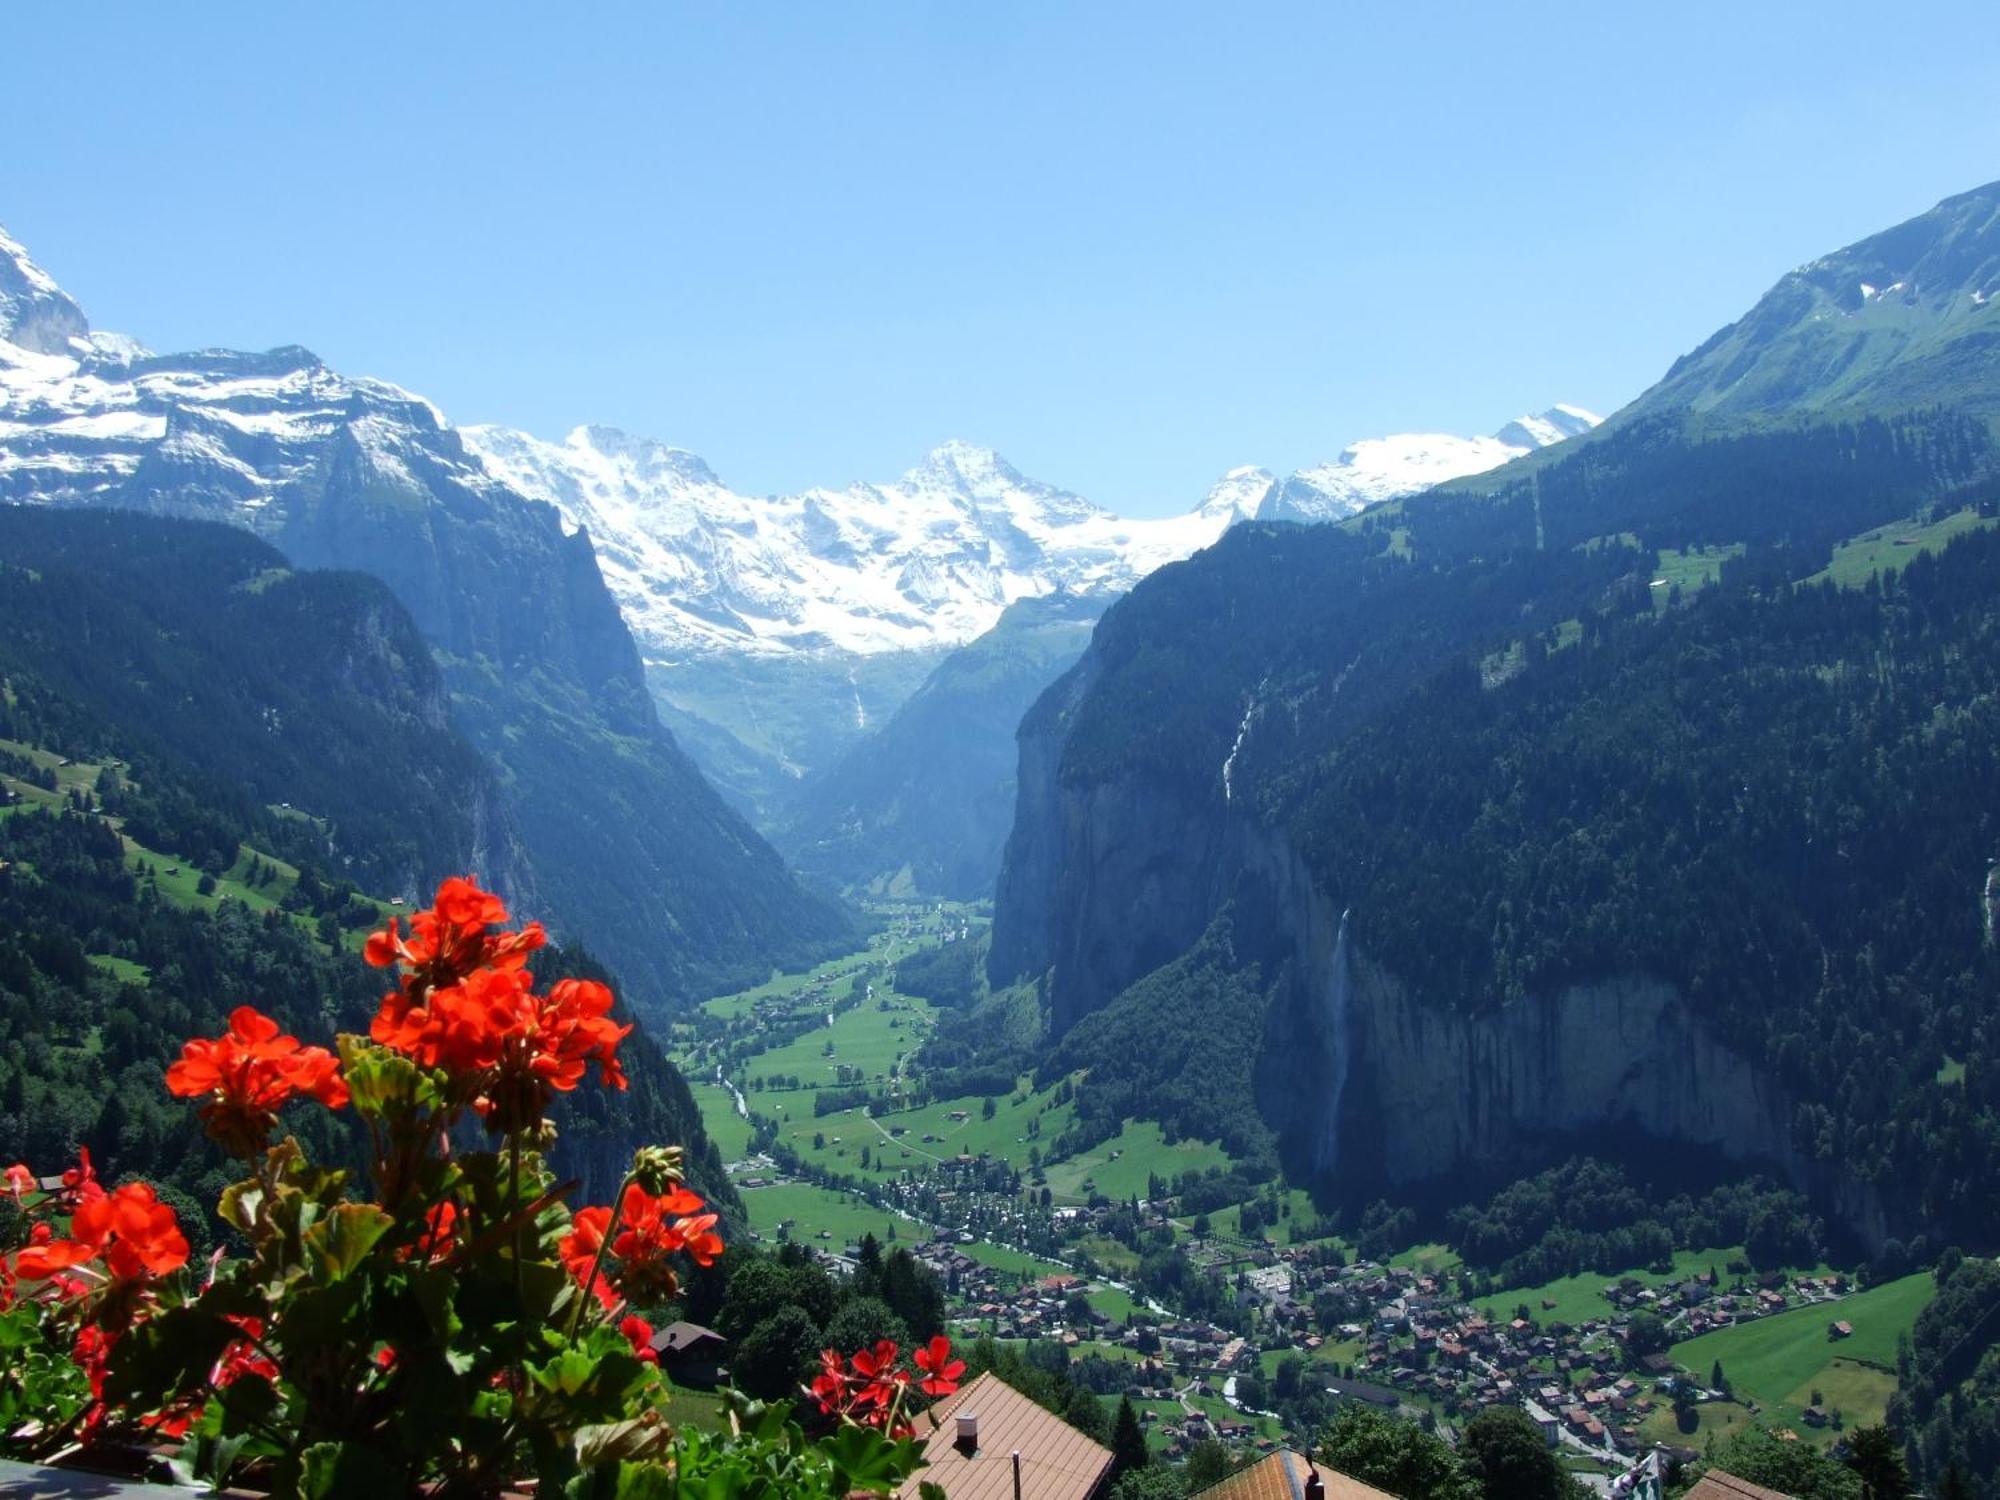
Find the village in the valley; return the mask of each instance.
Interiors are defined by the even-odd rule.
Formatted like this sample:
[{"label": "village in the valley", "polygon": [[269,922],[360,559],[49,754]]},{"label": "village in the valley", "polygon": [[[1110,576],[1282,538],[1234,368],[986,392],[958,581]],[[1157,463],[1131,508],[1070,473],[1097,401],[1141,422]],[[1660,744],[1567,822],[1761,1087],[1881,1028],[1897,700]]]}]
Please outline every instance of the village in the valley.
[{"label": "village in the valley", "polygon": [[682,1054],[760,1241],[802,1243],[837,1269],[851,1266],[864,1234],[909,1249],[939,1277],[957,1337],[1017,1342],[1059,1360],[1100,1394],[1131,1397],[1157,1450],[1173,1458],[1206,1441],[1263,1452],[1300,1440],[1340,1402],[1364,1402],[1452,1434],[1482,1408],[1500,1403],[1524,1408],[1580,1475],[1615,1475],[1652,1448],[1692,1457],[1712,1432],[1750,1416],[1823,1441],[1852,1416],[1816,1390],[1767,1410],[1718,1368],[1691,1368],[1668,1352],[1702,1336],[1779,1315],[1811,1317],[1832,1358],[1853,1329],[1842,1305],[1860,1289],[1829,1267],[1760,1274],[1731,1252],[1610,1276],[1579,1276],[1558,1295],[1485,1288],[1440,1246],[1392,1247],[1371,1260],[1318,1216],[1303,1192],[1237,1181],[1226,1158],[1134,1126],[1072,1158],[1055,1149],[1067,1121],[1064,1090],[1022,1084],[999,1098],[929,1099],[914,1059],[945,1012],[894,987],[894,955],[961,940],[972,929],[962,913],[941,909],[899,919],[871,953],[715,1005]]}]

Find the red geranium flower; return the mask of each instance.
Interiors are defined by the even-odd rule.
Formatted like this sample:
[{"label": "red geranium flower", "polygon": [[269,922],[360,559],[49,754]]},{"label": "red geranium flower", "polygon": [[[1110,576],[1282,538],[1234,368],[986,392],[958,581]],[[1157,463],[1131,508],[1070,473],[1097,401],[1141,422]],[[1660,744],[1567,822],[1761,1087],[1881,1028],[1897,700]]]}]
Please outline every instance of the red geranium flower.
[{"label": "red geranium flower", "polygon": [[619,1331],[627,1339],[635,1356],[644,1363],[659,1364],[658,1352],[651,1345],[655,1330],[648,1321],[636,1315],[629,1315],[619,1323]]},{"label": "red geranium flower", "polygon": [[98,1253],[97,1246],[71,1239],[56,1239],[48,1223],[37,1223],[32,1227],[28,1244],[15,1256],[14,1270],[19,1277],[30,1280],[43,1280],[95,1259]]},{"label": "red geranium flower", "polygon": [[941,1397],[955,1392],[966,1369],[965,1361],[952,1359],[950,1341],[943,1335],[935,1335],[927,1345],[914,1351],[913,1360],[924,1376],[918,1384],[925,1395]]},{"label": "red geranium flower", "polygon": [[189,1246],[172,1209],[159,1201],[151,1185],[134,1181],[82,1204],[71,1219],[71,1238],[102,1253],[109,1271],[119,1280],[136,1280],[146,1275],[164,1275],[182,1267],[188,1258]]},{"label": "red geranium flower", "polygon": [[325,1048],[304,1046],[293,1036],[281,1034],[278,1023],[246,1005],[232,1011],[227,1032],[217,1040],[197,1039],[185,1044],[181,1058],[165,1074],[169,1091],[180,1097],[209,1097],[200,1112],[213,1139],[236,1154],[250,1155],[262,1148],[281,1108],[297,1095],[306,1094],[335,1109],[348,1103],[348,1089],[339,1074],[337,1059]]},{"label": "red geranium flower", "polygon": [[38,1179],[25,1165],[17,1163],[7,1168],[5,1174],[6,1191],[12,1196],[18,1206],[26,1193],[35,1191],[38,1186]]},{"label": "red geranium flower", "polygon": [[517,933],[488,934],[485,928],[507,917],[502,903],[467,880],[446,881],[432,910],[413,916],[409,938],[399,937],[393,924],[370,940],[369,959],[383,966],[400,962],[405,970],[398,988],[385,996],[370,1029],[371,1038],[429,1068],[441,1068],[453,1075],[461,1102],[471,1103],[495,1132],[512,1132],[538,1125],[555,1093],[573,1091],[593,1061],[608,1086],[627,1086],[615,1050],[631,1028],[612,1021],[613,995],[597,981],[563,979],[539,996],[525,967],[527,955],[545,940],[535,923]]},{"label": "red geranium flower", "polygon": [[529,953],[545,944],[545,933],[539,923],[531,923],[517,932],[488,935],[486,929],[508,921],[508,912],[499,898],[465,877],[451,877],[442,883],[431,908],[411,915],[408,936],[403,935],[394,919],[368,939],[363,952],[370,965],[385,968],[401,963],[406,969],[402,987],[419,1003],[427,990],[448,985],[481,967],[519,967],[525,964]]},{"label": "red geranium flower", "polygon": [[[581,1287],[597,1264],[599,1251],[610,1223],[611,1211],[603,1207],[587,1207],[573,1212],[570,1231],[559,1240],[558,1253],[573,1280]],[[607,1310],[615,1309],[621,1299],[601,1273],[590,1289]]]},{"label": "red geranium flower", "polygon": [[678,1184],[656,1197],[635,1184],[627,1188],[622,1204],[620,1229],[611,1247],[618,1260],[618,1282],[627,1297],[643,1304],[669,1301],[678,1291],[678,1279],[670,1257],[682,1252],[702,1266],[712,1265],[723,1246],[714,1229],[718,1216],[699,1212],[706,1206],[701,1196]]}]

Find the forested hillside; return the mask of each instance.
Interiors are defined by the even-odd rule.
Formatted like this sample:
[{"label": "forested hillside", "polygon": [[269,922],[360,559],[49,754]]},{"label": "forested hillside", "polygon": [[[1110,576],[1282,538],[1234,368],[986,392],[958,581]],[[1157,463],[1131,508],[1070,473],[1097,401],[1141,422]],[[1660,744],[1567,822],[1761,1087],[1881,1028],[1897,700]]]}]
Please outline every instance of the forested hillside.
[{"label": "forested hillside", "polygon": [[[156,847],[220,869],[235,861],[235,841],[250,832],[267,848],[342,872],[372,891],[414,899],[447,874],[472,869],[517,897],[532,895],[532,876],[487,766],[449,723],[442,680],[420,635],[385,587],[359,574],[294,572],[275,549],[234,528],[99,512],[52,512],[0,506],[0,671],[9,681],[0,734],[82,756],[117,756],[148,789],[137,814],[156,827]],[[191,787],[183,803],[153,768],[172,762],[174,785]],[[198,831],[205,821],[233,825],[213,839]]]},{"label": "forested hillside", "polygon": [[[407,616],[379,583],[359,575],[294,573],[267,544],[225,527],[104,513],[0,511],[0,947],[0,1156],[55,1169],[83,1144],[122,1172],[144,1172],[205,1202],[230,1178],[190,1112],[163,1091],[162,1071],[189,1036],[218,1033],[234,1005],[253,1002],[311,1041],[367,1025],[381,984],[359,961],[360,934],[395,910],[372,896],[418,891],[452,871],[517,858],[482,761],[448,725],[437,671]],[[635,1032],[624,1049],[631,1090],[570,1099],[558,1164],[608,1194],[638,1143],[683,1141],[704,1188],[733,1202],[684,1081],[646,1037]],[[552,949],[551,972],[607,975],[584,953]],[[302,1114],[301,1129],[330,1130],[329,1115]]]},{"label": "forested hillside", "polygon": [[[1206,554],[1158,573],[1108,612],[1081,664],[1038,702],[1023,725],[1024,786],[995,918],[992,981],[1046,975],[1058,1037],[1199,940],[1226,901],[1271,914],[1271,933],[1236,954],[1239,969],[1296,961],[1260,1071],[1259,1108],[1300,1171],[1430,1175],[1477,1154],[1526,1166],[1569,1129],[1634,1123],[1785,1168],[1868,1233],[1999,1242],[1992,944],[1987,877],[2000,846],[1993,651],[2000,566],[1992,429],[1954,376],[1927,406],[1910,381],[1977,346],[1983,322],[1934,285],[1896,317],[1930,332],[1884,339],[1873,317],[1835,325],[1899,399],[1872,411],[1806,401],[1749,426],[1654,395],[1576,445],[1323,528],[1240,526]],[[1978,280],[1993,248],[1987,189],[1850,258],[1907,253]],[[1798,348],[1822,334],[1783,285],[1739,330],[1737,388],[1760,359],[1799,378]],[[1717,1101],[1685,1070],[1713,1049],[1742,1074]],[[1651,985],[1652,1022],[1606,986]],[[1590,1077],[1551,1118],[1549,1083]]]}]

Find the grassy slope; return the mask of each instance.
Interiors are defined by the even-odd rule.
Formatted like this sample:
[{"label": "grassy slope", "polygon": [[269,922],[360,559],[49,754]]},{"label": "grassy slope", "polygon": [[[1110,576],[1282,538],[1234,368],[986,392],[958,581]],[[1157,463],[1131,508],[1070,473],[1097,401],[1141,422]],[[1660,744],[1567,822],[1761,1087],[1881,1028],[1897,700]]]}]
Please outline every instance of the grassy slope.
[{"label": "grassy slope", "polygon": [[[1930,1274],[1920,1273],[1856,1294],[1837,1303],[1801,1308],[1707,1334],[1672,1346],[1672,1358],[1704,1379],[1718,1359],[1735,1393],[1758,1401],[1765,1421],[1806,1432],[1800,1414],[1817,1388],[1827,1405],[1842,1408],[1849,1426],[1878,1421],[1894,1384],[1893,1374],[1898,1338],[1909,1330],[1936,1290]],[[1838,1319],[1853,1324],[1853,1337],[1838,1341],[1828,1339],[1828,1323]]]},{"label": "grassy slope", "polygon": [[1859,587],[1877,573],[1888,575],[1901,571],[1915,557],[1939,550],[1957,536],[2000,523],[1967,508],[1925,525],[1909,519],[1864,532],[1836,548],[1830,566],[1807,582],[1830,580],[1844,587]]},{"label": "grassy slope", "polygon": [[[122,834],[126,867],[143,879],[149,879],[164,899],[181,908],[212,911],[225,900],[235,900],[258,912],[274,911],[296,884],[299,871],[289,863],[243,845],[230,869],[217,877],[212,891],[205,895],[199,889],[203,872],[177,858],[148,848]],[[69,762],[41,748],[12,740],[0,740],[0,747],[55,772],[59,790],[52,793],[24,781],[0,775],[0,783],[23,799],[1,813],[35,808],[61,808],[64,794],[73,788],[94,792],[106,766],[90,762]],[[105,957],[99,963],[121,978],[142,982],[145,976],[133,965]],[[276,872],[276,879],[261,887],[246,883],[253,860],[259,860]],[[345,945],[358,952],[367,939],[367,929],[352,929],[342,935]],[[296,912],[291,919],[305,931],[316,932],[315,918]],[[364,895],[383,917],[401,909]]]},{"label": "grassy slope", "polygon": [[[1672,1274],[1662,1277],[1641,1266],[1610,1274],[1589,1271],[1536,1286],[1502,1290],[1483,1300],[1482,1306],[1510,1315],[1515,1307],[1525,1301],[1538,1321],[1577,1324],[1593,1319],[1608,1319],[1614,1310],[1601,1294],[1604,1288],[1630,1275],[1652,1287],[1668,1280],[1680,1280],[1714,1266],[1718,1271],[1743,1254],[1741,1247],[1681,1251],[1674,1254]],[[1544,1308],[1544,1301],[1556,1303],[1553,1308]]]}]

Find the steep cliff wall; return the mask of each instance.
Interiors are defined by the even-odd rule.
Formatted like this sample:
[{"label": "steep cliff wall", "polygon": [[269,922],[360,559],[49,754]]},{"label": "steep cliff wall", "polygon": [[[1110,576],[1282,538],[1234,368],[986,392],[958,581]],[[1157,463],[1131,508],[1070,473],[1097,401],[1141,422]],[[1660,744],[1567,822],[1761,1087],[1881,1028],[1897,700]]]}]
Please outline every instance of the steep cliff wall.
[{"label": "steep cliff wall", "polygon": [[1259,1110],[1278,1133],[1293,1167],[1322,1180],[1356,1179],[1403,1187],[1487,1170],[1503,1179],[1545,1157],[1612,1136],[1708,1148],[1728,1159],[1779,1171],[1875,1248],[1890,1234],[1881,1193],[1804,1155],[1791,1140],[1796,1100],[1761,1067],[1721,1043],[1672,986],[1645,975],[1620,975],[1480,1013],[1420,998],[1349,940],[1347,917],[1336,913],[1283,838],[1243,825],[1241,878],[1269,899],[1271,939],[1288,945],[1294,961],[1288,986],[1274,999],[1259,1090]]},{"label": "steep cliff wall", "polygon": [[[1047,736],[1023,733],[1022,804],[1010,856],[995,950],[1011,973],[1050,972],[1056,1034],[1195,942],[1225,900],[1235,898],[1246,949],[1282,980],[1270,1006],[1257,1082],[1258,1111],[1279,1137],[1288,1168],[1303,1179],[1388,1190],[1489,1171],[1502,1180],[1551,1156],[1609,1140],[1689,1145],[1782,1174],[1873,1246],[1890,1233],[1881,1194],[1798,1152],[1790,1136],[1796,1101],[1760,1067],[1722,1044],[1672,987],[1645,975],[1619,975],[1486,1012],[1468,1011],[1453,997],[1418,997],[1351,940],[1347,916],[1319,889],[1289,840],[1221,803],[1138,776],[1081,787],[1060,785],[1034,763],[1056,752]],[[1008,902],[1008,888],[1050,881],[1045,903]]]}]

